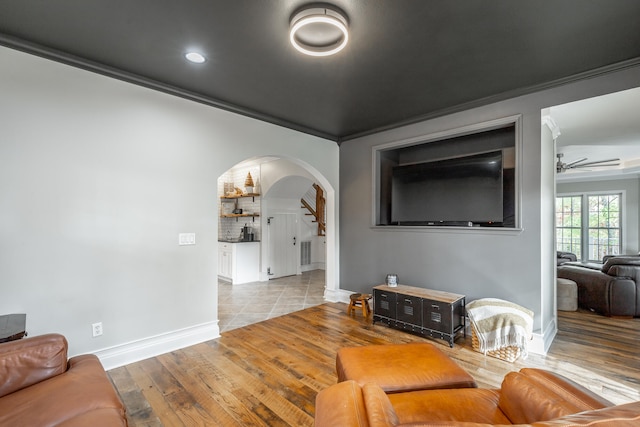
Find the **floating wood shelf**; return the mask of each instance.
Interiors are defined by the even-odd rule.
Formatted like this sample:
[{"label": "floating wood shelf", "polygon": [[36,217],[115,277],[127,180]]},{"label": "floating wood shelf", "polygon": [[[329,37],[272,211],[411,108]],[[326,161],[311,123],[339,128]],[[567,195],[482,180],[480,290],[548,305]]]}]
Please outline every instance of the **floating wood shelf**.
[{"label": "floating wood shelf", "polygon": [[235,199],[251,197],[256,197],[261,195],[258,193],[246,193],[246,194],[227,196],[222,196],[219,198],[224,199]]},{"label": "floating wood shelf", "polygon": [[258,217],[261,215],[258,213],[244,213],[242,214],[224,214],[220,215],[221,217],[226,218],[248,217]]}]

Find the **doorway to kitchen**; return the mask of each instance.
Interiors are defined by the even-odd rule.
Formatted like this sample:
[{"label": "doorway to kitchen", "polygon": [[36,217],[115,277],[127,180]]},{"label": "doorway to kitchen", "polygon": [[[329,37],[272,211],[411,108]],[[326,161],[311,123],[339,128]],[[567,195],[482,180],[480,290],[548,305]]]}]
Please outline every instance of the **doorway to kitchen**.
[{"label": "doorway to kitchen", "polygon": [[[219,216],[218,239],[218,289],[218,311],[221,331],[233,321],[235,326],[281,314],[284,309],[293,311],[322,303],[326,300],[335,301],[337,293],[337,235],[336,194],[329,182],[313,168],[295,159],[272,157],[261,157],[237,163],[218,179]],[[322,234],[314,216],[309,216],[301,200],[309,189],[322,188],[325,225],[323,221]],[[253,272],[257,269],[259,278],[233,283],[234,272],[251,270]],[[256,243],[259,249],[256,262],[252,256],[242,261],[239,251],[248,252]],[[246,188],[249,173],[253,186],[250,192]],[[252,239],[245,240],[247,226],[251,229]]]}]

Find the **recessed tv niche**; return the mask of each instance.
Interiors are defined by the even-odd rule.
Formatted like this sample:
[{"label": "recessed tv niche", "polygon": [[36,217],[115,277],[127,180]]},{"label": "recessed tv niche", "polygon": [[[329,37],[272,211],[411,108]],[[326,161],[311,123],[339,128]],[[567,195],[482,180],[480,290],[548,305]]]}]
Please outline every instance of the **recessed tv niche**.
[{"label": "recessed tv niche", "polygon": [[436,161],[397,166],[392,168],[391,212],[391,222],[400,225],[448,225],[467,226],[475,224],[489,225],[503,223],[503,184],[502,151],[491,152]]},{"label": "recessed tv niche", "polygon": [[416,226],[433,227],[437,226],[474,227],[515,227],[515,124],[512,122],[485,130],[477,130],[456,136],[405,145],[386,147],[377,150],[378,198],[377,226]]}]

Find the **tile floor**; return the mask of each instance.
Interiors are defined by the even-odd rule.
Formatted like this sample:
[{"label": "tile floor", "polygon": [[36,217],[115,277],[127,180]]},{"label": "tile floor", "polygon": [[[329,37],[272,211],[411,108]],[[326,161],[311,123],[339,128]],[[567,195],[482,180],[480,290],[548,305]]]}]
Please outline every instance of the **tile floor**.
[{"label": "tile floor", "polygon": [[324,303],[325,270],[313,270],[299,275],[270,280],[266,282],[255,282],[244,284],[232,285],[228,282],[220,280],[218,291],[219,295],[218,306],[220,332],[227,331],[313,306]]}]

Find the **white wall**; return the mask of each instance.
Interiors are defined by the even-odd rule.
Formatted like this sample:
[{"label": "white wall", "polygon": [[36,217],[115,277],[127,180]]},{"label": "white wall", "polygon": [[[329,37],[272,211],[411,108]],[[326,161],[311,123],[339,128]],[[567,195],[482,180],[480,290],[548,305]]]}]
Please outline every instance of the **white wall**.
[{"label": "white wall", "polygon": [[[554,307],[549,305],[555,284],[555,250],[553,237],[554,151],[552,146],[542,146],[541,110],[547,107],[629,88],[640,86],[640,66],[524,96],[453,114],[342,143],[340,147],[340,223],[341,257],[340,281],[342,289],[358,292],[370,292],[373,285],[383,283],[386,273],[397,273],[402,284],[466,294],[468,301],[483,297],[503,298],[530,308],[536,313],[534,325],[538,353],[547,348],[556,330]],[[515,115],[522,115],[522,130],[523,142],[520,166],[522,223],[520,232],[497,232],[493,230],[448,230],[444,229],[406,230],[384,230],[372,227],[372,147],[450,130]]]},{"label": "white wall", "polygon": [[[217,336],[217,178],[234,165],[252,156],[279,155],[303,163],[325,179],[325,185],[338,189],[338,148],[335,143],[1,47],[0,50],[0,313],[27,312],[27,329],[30,336],[50,332],[63,333],[69,340],[71,354],[99,352],[110,367],[128,361],[134,352],[141,356]],[[196,232],[196,246],[177,246],[179,232]],[[91,338],[91,322],[103,321],[104,336]],[[338,254],[337,239],[332,239],[333,250]]]}]

